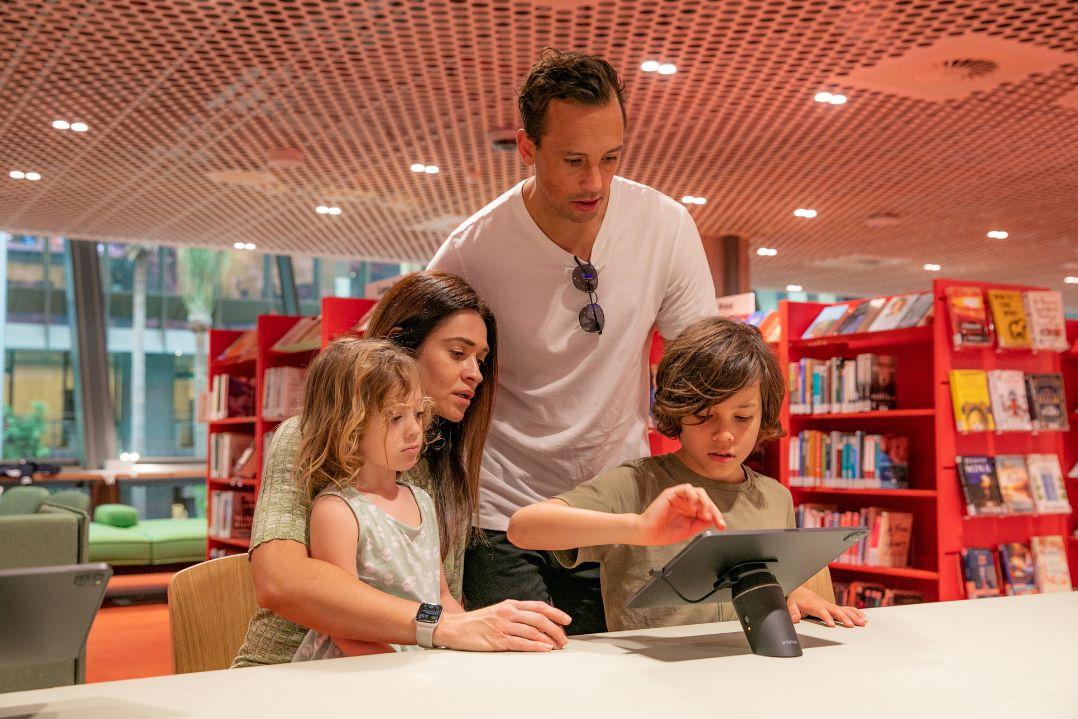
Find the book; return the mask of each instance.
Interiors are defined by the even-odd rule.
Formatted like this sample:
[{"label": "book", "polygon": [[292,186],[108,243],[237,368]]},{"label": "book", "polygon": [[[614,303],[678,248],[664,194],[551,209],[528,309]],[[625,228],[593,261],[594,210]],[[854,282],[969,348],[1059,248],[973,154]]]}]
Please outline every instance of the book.
[{"label": "book", "polygon": [[998,347],[1006,349],[1029,349],[1032,345],[1022,294],[1020,291],[993,289],[989,289],[986,293],[994,324]]},{"label": "book", "polygon": [[952,344],[956,348],[992,346],[993,334],[988,319],[982,291],[979,287],[951,286],[946,289],[947,304],[951,320]]},{"label": "book", "polygon": [[322,321],[320,316],[300,318],[271,348],[274,352],[285,353],[302,353],[321,348]]},{"label": "book", "polygon": [[867,331],[871,332],[891,330],[896,328],[907,310],[910,303],[915,299],[916,295],[912,294],[891,296]]},{"label": "book", "polygon": [[1033,427],[1028,407],[1024,373],[1018,370],[992,370],[987,373],[992,403],[992,410],[997,430],[1006,431],[1030,431]]},{"label": "book", "polygon": [[983,455],[965,455],[956,457],[956,462],[959,478],[965,499],[967,516],[979,516],[1004,514],[1006,509],[995,473],[993,458]]},{"label": "book", "polygon": [[1030,290],[1022,294],[1029,325],[1029,332],[1033,350],[1065,351],[1068,347],[1063,309],[1062,295],[1059,291],[1041,290]]},{"label": "book", "polygon": [[[878,519],[880,526],[880,539],[875,561],[876,566],[903,568],[908,566],[913,520],[912,513],[887,510],[880,512]],[[874,564],[870,560],[867,564]]]},{"label": "book", "polygon": [[932,293],[923,293],[916,296],[909,304],[907,309],[903,314],[895,328],[900,329],[912,327],[922,326],[926,319],[929,315],[934,303],[934,297]]},{"label": "book", "polygon": [[834,333],[841,335],[853,334],[865,331],[882,309],[886,302],[886,298],[876,298],[856,304],[839,322]]},{"label": "book", "polygon": [[1039,430],[1060,431],[1069,431],[1069,421],[1065,401],[1065,394],[1062,373],[1042,373],[1025,375],[1029,407],[1034,427]]},{"label": "book", "polygon": [[1072,591],[1071,579],[1063,537],[1058,534],[1048,536],[1035,536],[1031,538],[1031,547],[1034,559],[1036,580],[1038,589],[1040,593],[1065,592]]},{"label": "book", "polygon": [[1054,454],[1038,454],[1026,455],[1026,463],[1033,500],[1038,513],[1060,513],[1069,514],[1072,510],[1067,493],[1058,456]]},{"label": "book", "polygon": [[900,606],[904,605],[924,603],[925,599],[923,593],[912,590],[906,590],[889,588],[885,590],[881,606]]},{"label": "book", "polygon": [[999,558],[1004,590],[1007,596],[1012,596],[1038,593],[1035,576],[1035,566],[1032,551],[1029,546],[1021,542],[1007,542],[999,545]]},{"label": "book", "polygon": [[218,361],[227,362],[242,362],[255,359],[257,352],[257,334],[255,330],[249,330],[244,332],[231,343],[217,358]]},{"label": "book", "polygon": [[972,547],[961,549],[961,559],[966,590],[967,598],[971,599],[993,597],[1000,596],[1000,590],[998,574],[994,552],[988,548]]},{"label": "book", "polygon": [[849,304],[845,304],[829,305],[824,307],[802,335],[801,339],[812,339],[832,334],[834,329],[845,315],[849,309]]},{"label": "book", "polygon": [[995,424],[991,409],[991,403],[986,372],[982,370],[967,370],[959,369],[950,371],[950,387],[957,431],[961,433],[995,430]]},{"label": "book", "polygon": [[1022,455],[998,455],[995,459],[996,475],[1004,503],[1009,513],[1020,514],[1034,513],[1035,509],[1025,459]]}]

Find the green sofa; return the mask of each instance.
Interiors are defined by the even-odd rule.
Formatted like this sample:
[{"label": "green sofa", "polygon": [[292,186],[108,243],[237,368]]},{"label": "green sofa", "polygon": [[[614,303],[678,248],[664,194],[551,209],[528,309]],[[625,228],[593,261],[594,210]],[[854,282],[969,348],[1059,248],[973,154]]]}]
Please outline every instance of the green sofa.
[{"label": "green sofa", "polygon": [[123,505],[101,505],[95,511],[94,520],[89,527],[89,561],[102,561],[114,566],[150,566],[193,563],[205,561],[207,552],[207,522],[205,518],[139,520],[134,508]]},{"label": "green sofa", "polygon": [[[43,487],[33,485],[11,487],[0,494],[0,569],[77,564],[87,561],[87,528],[89,518],[84,508],[88,507],[89,499],[85,494],[73,491],[50,494]],[[85,680],[85,652],[77,660],[19,667],[0,667],[0,692],[28,690],[81,683]]]}]

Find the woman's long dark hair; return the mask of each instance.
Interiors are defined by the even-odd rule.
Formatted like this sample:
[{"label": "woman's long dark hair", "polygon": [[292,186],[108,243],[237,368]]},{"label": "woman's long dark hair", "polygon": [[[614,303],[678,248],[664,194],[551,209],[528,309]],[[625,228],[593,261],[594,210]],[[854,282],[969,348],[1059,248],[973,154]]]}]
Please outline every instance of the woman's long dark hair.
[{"label": "woman's long dark hair", "polygon": [[438,422],[443,440],[430,443],[424,453],[435,481],[434,487],[443,559],[450,548],[467,539],[472,525],[477,520],[480,464],[486,435],[491,421],[497,380],[497,329],[493,313],[470,285],[458,276],[438,270],[429,270],[404,276],[383,296],[371,314],[364,337],[389,340],[418,354],[419,348],[433,330],[458,311],[474,311],[481,317],[486,327],[489,350],[483,369],[483,379],[476,389],[476,393],[461,422]]}]

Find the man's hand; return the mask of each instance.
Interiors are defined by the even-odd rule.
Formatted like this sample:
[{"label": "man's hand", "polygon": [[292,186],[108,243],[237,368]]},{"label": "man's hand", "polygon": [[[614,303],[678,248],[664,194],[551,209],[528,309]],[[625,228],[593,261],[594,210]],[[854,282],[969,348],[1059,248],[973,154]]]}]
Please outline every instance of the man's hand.
[{"label": "man's hand", "polygon": [[704,489],[686,484],[665,489],[640,516],[635,543],[641,545],[668,545],[684,541],[708,529],[726,530],[726,523],[722,515]]},{"label": "man's hand", "polygon": [[797,623],[804,617],[810,616],[822,620],[826,626],[833,627],[839,624],[846,627],[863,626],[867,625],[867,620],[863,612],[859,609],[848,606],[843,607],[826,601],[813,591],[804,587],[800,587],[789,594],[787,603],[792,622]]}]

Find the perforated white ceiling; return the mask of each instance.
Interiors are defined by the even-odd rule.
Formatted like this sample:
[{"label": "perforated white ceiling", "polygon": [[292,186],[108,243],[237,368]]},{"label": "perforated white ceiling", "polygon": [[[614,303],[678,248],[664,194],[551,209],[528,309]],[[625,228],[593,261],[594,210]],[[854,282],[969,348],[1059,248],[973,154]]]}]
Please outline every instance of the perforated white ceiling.
[{"label": "perforated white ceiling", "polygon": [[[876,293],[924,287],[932,277],[921,265],[936,262],[948,276],[1046,285],[1065,290],[1069,307],[1078,309],[1078,286],[1062,283],[1078,270],[1078,4],[1070,0],[845,2],[818,0],[511,2],[503,0],[328,2],[166,0],[12,1],[0,7],[0,228],[94,239],[225,246],[254,241],[260,250],[417,261],[427,260],[451,226],[525,175],[517,155],[492,149],[489,133],[517,125],[513,91],[542,46],[573,48],[602,54],[622,72],[629,89],[630,144],[621,173],[675,196],[702,195],[708,204],[691,209],[703,234],[737,234],[751,237],[753,285],[765,288],[797,283],[807,290]],[[644,60],[674,63],[676,75],[641,72]],[[88,123],[88,133],[52,129],[56,119]],[[813,101],[821,90],[848,96],[844,106]],[[40,172],[40,181],[9,179],[8,170]],[[439,166],[439,174],[413,173],[412,163]],[[798,207],[817,209],[813,220],[792,216]],[[338,215],[315,213],[318,205],[341,207]],[[1010,233],[1006,241],[985,238],[995,228]],[[754,254],[761,245],[779,250],[772,258]]]}]

